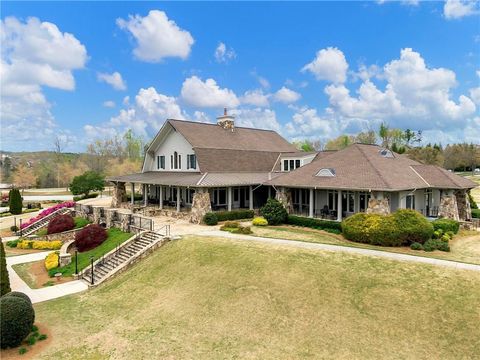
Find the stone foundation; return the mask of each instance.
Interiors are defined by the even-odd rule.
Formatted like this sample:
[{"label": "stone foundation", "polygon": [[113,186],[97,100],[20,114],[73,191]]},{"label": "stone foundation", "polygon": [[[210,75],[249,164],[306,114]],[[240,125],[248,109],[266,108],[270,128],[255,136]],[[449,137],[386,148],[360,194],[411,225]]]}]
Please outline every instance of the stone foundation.
[{"label": "stone foundation", "polygon": [[438,216],[441,218],[445,218],[452,219],[458,221],[459,221],[459,213],[457,203],[457,197],[453,194],[442,194],[440,201],[439,209],[438,212]]},{"label": "stone foundation", "polygon": [[462,191],[457,191],[455,194],[457,202],[458,212],[459,219],[463,221],[464,220],[471,220],[472,218],[471,210],[470,206],[470,202],[467,191],[465,190],[460,190]]},{"label": "stone foundation", "polygon": [[111,207],[114,208],[121,207],[119,206],[122,202],[124,197],[126,197],[126,192],[125,183],[121,182],[117,182],[119,183],[116,183],[113,189]]},{"label": "stone foundation", "polygon": [[275,198],[284,206],[287,211],[287,213],[292,213],[293,209],[292,202],[292,196],[291,191],[285,188],[279,188],[276,193]]},{"label": "stone foundation", "polygon": [[375,214],[386,215],[390,214],[390,209],[389,202],[388,198],[378,199],[371,197],[368,203],[368,207],[366,211],[366,213],[371,214]]},{"label": "stone foundation", "polygon": [[211,204],[210,195],[208,191],[196,191],[193,196],[193,200],[189,220],[191,223],[200,224],[202,221],[205,214],[212,211]]}]

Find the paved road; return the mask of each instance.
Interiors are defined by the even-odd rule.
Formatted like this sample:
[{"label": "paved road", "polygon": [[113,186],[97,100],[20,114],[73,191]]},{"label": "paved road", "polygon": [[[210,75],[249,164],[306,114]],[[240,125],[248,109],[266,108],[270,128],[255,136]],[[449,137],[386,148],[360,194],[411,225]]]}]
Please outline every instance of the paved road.
[{"label": "paved road", "polygon": [[6,258],[7,264],[7,270],[9,274],[10,284],[12,291],[17,291],[22,292],[28,295],[32,301],[32,303],[36,303],[45,301],[76,293],[89,289],[88,287],[84,282],[77,280],[53,286],[36,289],[31,289],[17,274],[13,269],[11,265],[43,260],[50,251],[46,251],[44,252],[35,253],[24,255],[14,256]]},{"label": "paved road", "polygon": [[199,232],[195,235],[204,236],[213,236],[258,242],[277,245],[281,245],[307,249],[332,251],[339,252],[346,252],[356,254],[386,258],[394,260],[428,264],[464,270],[480,271],[480,265],[470,264],[452,261],[430,258],[418,256],[402,254],[383,251],[351,247],[335,245],[305,242],[281,239],[258,237],[249,235],[233,234],[228,232],[217,230],[206,230],[208,231]]}]

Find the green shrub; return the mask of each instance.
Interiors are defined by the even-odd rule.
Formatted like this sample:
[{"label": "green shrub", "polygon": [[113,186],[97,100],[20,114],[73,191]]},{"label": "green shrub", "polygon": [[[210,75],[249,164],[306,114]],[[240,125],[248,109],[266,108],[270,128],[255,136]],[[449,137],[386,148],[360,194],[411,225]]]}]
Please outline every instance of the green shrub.
[{"label": "green shrub", "polygon": [[436,239],[441,238],[442,234],[443,236],[443,230],[441,229],[437,229],[439,230],[435,230],[433,233],[432,238]]},{"label": "green shrub", "polygon": [[28,352],[27,348],[23,347],[20,347],[18,351],[18,353],[21,355],[23,355]]},{"label": "green shrub", "polygon": [[95,198],[98,196],[98,193],[93,193],[91,194],[79,196],[75,196],[73,197],[73,201],[75,202],[86,199]]},{"label": "green shrub", "polygon": [[349,240],[368,244],[386,246],[401,246],[403,243],[403,238],[399,234],[397,223],[392,215],[386,216],[375,214],[357,213],[344,220],[341,225],[344,236]]},{"label": "green shrub", "polygon": [[286,222],[288,215],[287,211],[284,207],[277,199],[269,198],[264,206],[260,210],[260,212],[270,225],[277,225]]},{"label": "green shrub", "polygon": [[434,229],[431,223],[425,217],[415,210],[405,209],[399,209],[393,213],[393,217],[397,225],[399,239],[403,244],[407,245],[411,243],[416,242],[423,244],[433,236]]},{"label": "green shrub", "polygon": [[480,218],[480,209],[473,209],[471,210],[472,216],[472,218]]},{"label": "green shrub", "polygon": [[445,234],[440,238],[441,241],[446,242],[448,243],[451,239],[449,235]]},{"label": "green shrub", "polygon": [[429,252],[439,249],[437,250],[449,252],[450,248],[448,242],[443,241],[438,239],[431,239],[424,243],[424,250]]},{"label": "green shrub", "polygon": [[265,218],[261,217],[257,217],[253,219],[252,224],[252,225],[257,226],[266,226],[268,225],[268,221]]},{"label": "green shrub", "polygon": [[250,219],[254,217],[254,211],[252,210],[234,210],[230,211],[223,211],[215,212],[219,221],[237,220],[242,219]]},{"label": "green shrub", "polygon": [[323,230],[329,232],[339,234],[342,230],[341,223],[336,221],[324,220],[304,217],[292,215],[288,215],[286,223],[292,225],[311,228],[319,230]]},{"label": "green shrub", "polygon": [[459,222],[451,219],[447,219],[443,218],[442,219],[438,219],[432,222],[432,224],[434,228],[434,230],[438,230],[440,229],[445,233],[449,231],[451,231],[455,234],[457,234],[459,230]]},{"label": "green shrub", "polygon": [[470,190],[468,193],[468,195],[470,204],[470,208],[473,209],[478,209],[478,206],[476,202],[471,194]]},{"label": "green shrub", "polygon": [[240,227],[232,229],[231,232],[237,234],[243,234],[247,235],[252,234],[251,228],[248,226],[244,226],[246,227]]},{"label": "green shrub", "polygon": [[32,335],[28,336],[27,340],[26,340],[28,344],[28,345],[32,346],[36,343],[37,339],[37,336],[36,338],[35,334],[30,334]]},{"label": "green shrub", "polygon": [[3,349],[20,345],[24,339],[28,336],[34,323],[35,313],[31,304],[19,296],[7,296],[0,297],[0,336],[1,348]]},{"label": "green shrub", "polygon": [[6,245],[11,248],[16,248],[19,241],[20,243],[21,239],[16,239],[18,240],[14,240],[8,241],[7,240]]},{"label": "green shrub", "polygon": [[227,229],[232,229],[241,227],[239,222],[231,221],[227,221],[226,220],[220,229],[222,230]]},{"label": "green shrub", "polygon": [[207,225],[211,226],[219,224],[218,223],[218,218],[216,213],[212,212],[209,212],[205,214],[203,218],[203,222]]},{"label": "green shrub", "polygon": [[410,247],[413,250],[423,250],[423,245],[417,242],[415,242],[411,244]]},{"label": "green shrub", "polygon": [[455,235],[453,231],[447,231],[446,234],[447,235],[450,237],[451,240],[454,236]]},{"label": "green shrub", "polygon": [[[5,295],[5,296],[9,296],[21,298],[28,302],[28,303],[32,305],[31,299],[24,293],[16,291],[12,291]],[[32,326],[32,331],[34,331],[33,328]],[[38,328],[37,329],[38,331]]]},{"label": "green shrub", "polygon": [[14,215],[17,215],[22,213],[22,209],[23,205],[22,202],[22,198],[19,190],[14,188],[9,191],[9,212]]},{"label": "green shrub", "polygon": [[38,340],[41,341],[46,340],[48,336],[45,334],[41,334],[40,336],[39,334]]},{"label": "green shrub", "polygon": [[10,227],[10,231],[15,232],[16,232],[20,229],[15,225],[14,225]]},{"label": "green shrub", "polygon": [[0,296],[2,296],[10,292],[11,290],[10,286],[9,277],[6,264],[6,257],[3,242],[0,241]]}]

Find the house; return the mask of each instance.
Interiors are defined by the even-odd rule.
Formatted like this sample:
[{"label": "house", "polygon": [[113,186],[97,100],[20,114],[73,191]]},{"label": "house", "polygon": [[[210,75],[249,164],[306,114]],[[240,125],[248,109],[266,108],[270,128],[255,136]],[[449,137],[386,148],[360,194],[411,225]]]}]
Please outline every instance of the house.
[{"label": "house", "polygon": [[[200,222],[206,212],[219,210],[248,209],[258,209],[271,197],[275,197],[282,202],[289,212],[300,215],[338,220],[357,212],[389,213],[399,208],[412,208],[429,217],[440,216],[464,220],[471,218],[467,191],[477,185],[472,182],[436,166],[424,165],[378,146],[355,144],[341,151],[301,152],[274,131],[240,127],[235,126],[234,118],[225,111],[224,115],[217,118],[217,124],[212,124],[178,120],[167,120],[150,144],[146,152],[142,172],[107,178],[115,184],[111,207],[128,207],[135,211],[139,208],[151,214],[160,214],[188,219],[196,223]],[[141,186],[143,198],[139,204],[134,199],[135,186]],[[126,183],[131,185],[131,199],[126,199]]]}]

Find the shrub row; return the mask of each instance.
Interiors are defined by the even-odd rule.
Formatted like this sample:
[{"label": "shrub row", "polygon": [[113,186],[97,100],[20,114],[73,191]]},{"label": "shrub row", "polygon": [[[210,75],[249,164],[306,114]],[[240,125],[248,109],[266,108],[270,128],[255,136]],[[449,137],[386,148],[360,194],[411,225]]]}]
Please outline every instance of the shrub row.
[{"label": "shrub row", "polygon": [[97,193],[92,193],[87,195],[75,196],[73,197],[73,201],[77,202],[78,201],[86,199],[94,198],[98,197],[99,194]]},{"label": "shrub row", "polygon": [[216,225],[220,221],[225,221],[243,219],[250,219],[254,217],[254,210],[233,210],[231,211],[226,211],[212,212],[206,213],[203,219],[203,222],[208,225]]},{"label": "shrub row", "polygon": [[20,249],[27,249],[48,250],[56,250],[60,249],[63,243],[60,241],[54,240],[56,241],[52,241],[30,240],[22,240],[17,242],[16,247]]},{"label": "shrub row", "polygon": [[352,241],[383,246],[397,246],[408,245],[414,242],[422,244],[431,239],[434,231],[432,224],[419,213],[413,210],[401,209],[392,214],[386,216],[377,214],[358,213],[348,218],[342,222],[342,227],[343,235],[348,239]]},{"label": "shrub row", "polygon": [[242,226],[239,222],[231,221],[227,221],[221,226],[220,230],[226,231],[237,234],[252,234],[251,228],[248,226]]},{"label": "shrub row", "polygon": [[342,230],[341,224],[340,222],[325,220],[310,218],[303,217],[292,215],[288,215],[286,223],[290,225],[301,226],[315,229],[324,230],[328,232],[340,234]]}]

